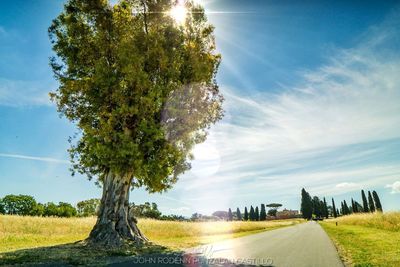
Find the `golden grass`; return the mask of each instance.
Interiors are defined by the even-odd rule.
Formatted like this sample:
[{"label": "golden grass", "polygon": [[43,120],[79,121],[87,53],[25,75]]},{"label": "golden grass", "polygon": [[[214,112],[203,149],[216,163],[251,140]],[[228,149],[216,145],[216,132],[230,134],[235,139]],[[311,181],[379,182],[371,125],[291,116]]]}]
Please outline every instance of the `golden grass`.
[{"label": "golden grass", "polygon": [[20,249],[63,244],[77,241],[86,238],[95,222],[95,218],[62,218],[40,217],[18,216],[0,215],[0,252],[10,251]]},{"label": "golden grass", "polygon": [[[175,249],[181,249],[230,238],[241,236],[266,230],[274,229],[295,224],[303,220],[291,220],[256,222],[189,222],[163,221],[148,219],[139,219],[139,227],[148,238],[157,244]],[[14,251],[20,249],[32,248],[70,243],[85,239],[88,235],[96,220],[94,217],[84,218],[56,218],[0,215],[0,252]]]},{"label": "golden grass", "polygon": [[348,225],[356,225],[374,228],[391,231],[400,231],[400,212],[388,212],[386,213],[368,213],[354,214],[347,216],[339,217],[339,218],[328,220],[341,223]]},{"label": "golden grass", "polygon": [[288,220],[253,222],[236,221],[230,222],[186,222],[162,221],[147,219],[143,219],[139,221],[139,227],[149,239],[161,245],[173,248],[186,248],[217,241],[241,236],[262,231],[275,229],[280,227],[289,226],[300,222],[303,220]]},{"label": "golden grass", "polygon": [[[388,213],[356,214],[328,220],[321,223],[322,226],[335,243],[343,260],[350,266],[400,266],[400,212],[392,212]],[[336,226],[336,221],[339,224]]]}]

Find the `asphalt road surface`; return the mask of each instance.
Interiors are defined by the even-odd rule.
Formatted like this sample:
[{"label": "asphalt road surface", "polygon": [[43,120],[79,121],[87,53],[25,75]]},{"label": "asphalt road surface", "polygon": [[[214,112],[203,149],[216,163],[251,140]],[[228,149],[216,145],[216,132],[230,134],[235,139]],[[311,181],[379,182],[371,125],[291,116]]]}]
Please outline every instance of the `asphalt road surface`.
[{"label": "asphalt road surface", "polygon": [[317,222],[309,222],[293,226],[260,233],[239,238],[232,239],[201,247],[194,250],[203,253],[205,257],[213,259],[218,258],[228,259],[239,264],[274,266],[307,267],[344,267],[332,242],[325,232]]},{"label": "asphalt road surface", "polygon": [[116,266],[179,266],[192,267],[215,266],[231,267],[236,266],[266,266],[289,267],[344,267],[332,242],[325,232],[317,222],[308,222],[297,225],[232,239],[195,248],[188,250],[186,254],[154,255],[132,259],[111,265]]}]

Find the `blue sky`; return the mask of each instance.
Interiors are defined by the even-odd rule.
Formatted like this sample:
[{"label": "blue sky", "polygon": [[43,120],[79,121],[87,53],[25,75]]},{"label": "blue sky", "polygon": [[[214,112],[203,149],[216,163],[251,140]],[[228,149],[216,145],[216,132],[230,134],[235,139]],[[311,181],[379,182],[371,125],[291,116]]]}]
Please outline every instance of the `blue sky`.
[{"label": "blue sky", "polygon": [[[351,198],[360,199],[359,189],[378,190],[385,210],[398,210],[400,201],[400,46],[400,2],[388,1],[377,2],[355,1],[263,1],[209,0],[203,1],[210,20],[216,27],[217,46],[223,58],[217,80],[226,99],[224,106],[227,115],[221,122],[213,127],[208,140],[194,149],[196,159],[191,171],[182,176],[174,188],[167,193],[149,195],[143,190],[133,190],[131,200],[135,202],[156,201],[163,212],[189,215],[195,212],[210,213],[216,210],[275,202],[283,203],[286,208],[298,209],[300,191],[303,186],[314,195],[333,197],[338,201]],[[39,201],[66,201],[74,203],[80,200],[100,196],[101,190],[81,176],[70,177],[67,151],[69,138],[75,131],[74,126],[57,114],[55,106],[49,101],[48,93],[57,87],[48,64],[48,59],[52,54],[47,35],[47,28],[52,20],[62,9],[63,1],[55,0],[22,1],[0,1],[0,143],[0,196],[11,193],[33,195]]]}]

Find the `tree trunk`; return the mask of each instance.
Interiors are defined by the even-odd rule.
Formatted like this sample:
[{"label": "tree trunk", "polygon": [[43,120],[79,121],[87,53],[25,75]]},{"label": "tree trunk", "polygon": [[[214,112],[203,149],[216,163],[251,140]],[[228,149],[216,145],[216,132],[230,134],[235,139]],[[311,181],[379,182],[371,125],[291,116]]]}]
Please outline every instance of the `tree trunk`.
[{"label": "tree trunk", "polygon": [[103,193],[99,209],[97,221],[87,240],[88,244],[110,247],[120,247],[129,241],[133,241],[138,245],[142,244],[148,241],[146,237],[141,233],[136,224],[137,222],[133,215],[133,210],[129,210],[129,195],[131,180],[131,178],[117,176],[110,172],[105,175],[103,183]]}]

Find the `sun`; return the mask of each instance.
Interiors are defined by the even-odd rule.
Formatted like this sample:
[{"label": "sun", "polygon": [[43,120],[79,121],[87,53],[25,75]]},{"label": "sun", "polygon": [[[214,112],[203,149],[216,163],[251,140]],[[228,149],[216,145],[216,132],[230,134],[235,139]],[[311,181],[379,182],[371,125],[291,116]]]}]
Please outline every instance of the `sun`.
[{"label": "sun", "polygon": [[178,24],[184,24],[186,20],[187,14],[187,9],[186,9],[184,4],[183,1],[179,1],[170,11],[169,14]]}]

